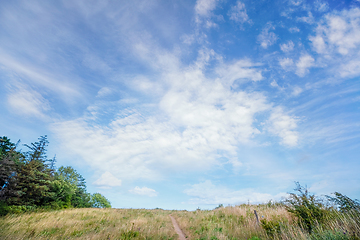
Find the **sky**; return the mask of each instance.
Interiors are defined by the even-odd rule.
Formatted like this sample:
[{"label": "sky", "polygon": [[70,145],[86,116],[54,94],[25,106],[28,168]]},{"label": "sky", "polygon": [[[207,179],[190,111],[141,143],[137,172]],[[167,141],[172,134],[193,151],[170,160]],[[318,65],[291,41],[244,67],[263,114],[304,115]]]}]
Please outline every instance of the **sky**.
[{"label": "sky", "polygon": [[278,201],[295,188],[294,182],[298,182],[319,196],[328,195],[336,191],[355,199],[360,197],[360,0],[316,0],[256,0],[150,0],[114,1],[99,0],[27,1],[0,1],[0,134],[14,141],[22,140],[18,147],[25,151],[23,144],[34,142],[41,136],[48,135],[48,158],[56,157],[58,166],[72,166],[86,179],[88,192],[100,192],[117,208],[212,209],[220,204],[229,205]]}]

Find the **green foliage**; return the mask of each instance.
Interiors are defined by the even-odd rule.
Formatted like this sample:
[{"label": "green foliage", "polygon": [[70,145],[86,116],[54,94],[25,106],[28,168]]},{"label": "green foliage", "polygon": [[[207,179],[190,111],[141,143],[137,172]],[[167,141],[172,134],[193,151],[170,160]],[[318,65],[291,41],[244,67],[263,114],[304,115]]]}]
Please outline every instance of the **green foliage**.
[{"label": "green foliage", "polygon": [[47,136],[41,136],[38,142],[24,145],[30,150],[24,153],[16,151],[17,144],[12,143],[7,137],[0,137],[0,215],[4,215],[8,213],[19,213],[32,210],[39,207],[43,208],[58,209],[76,207],[76,208],[93,207],[106,208],[111,207],[110,203],[105,197],[100,194],[95,194],[91,196],[86,190],[86,184],[85,179],[70,166],[61,167],[55,172],[55,157],[51,160],[47,159],[46,153],[48,144]]},{"label": "green foliage", "polygon": [[125,231],[121,233],[121,239],[125,240],[129,240],[137,237],[141,234],[138,231],[131,230],[127,231],[125,233]]},{"label": "green foliage", "polygon": [[267,221],[266,219],[262,219],[261,221],[261,225],[262,227],[266,232],[269,237],[273,238],[275,235],[276,234],[280,234],[281,232],[281,226],[279,221],[271,220],[273,221]]},{"label": "green foliage", "polygon": [[29,162],[35,160],[45,163],[47,161],[51,161],[47,159],[46,152],[47,152],[46,147],[48,146],[48,142],[47,137],[46,135],[39,138],[38,137],[39,142],[31,143],[30,145],[26,144],[23,145],[29,148],[29,151],[25,153],[26,159]]},{"label": "green foliage", "polygon": [[50,193],[51,177],[51,172],[44,163],[40,160],[35,159],[25,163],[19,167],[16,177],[17,183],[15,188],[17,191],[18,196],[10,199],[10,203],[17,205],[34,205],[38,206],[43,205],[47,202],[48,198],[52,195]]},{"label": "green foliage", "polygon": [[17,196],[17,193],[15,189],[16,183],[16,173],[20,162],[25,157],[20,153],[16,151],[16,144],[12,143],[9,138],[5,137],[0,137],[0,200],[7,201],[8,198]]},{"label": "green foliage", "polygon": [[325,196],[327,197],[329,201],[333,202],[338,208],[340,211],[340,212],[344,213],[349,211],[353,211],[360,212],[360,203],[358,199],[353,200],[350,198],[338,192],[335,192],[334,194],[335,196],[333,197],[329,196]]},{"label": "green foliage", "polygon": [[9,140],[11,139],[9,139],[5,136],[1,137],[0,138],[0,159],[3,155],[4,156],[13,149],[15,149],[16,145]]},{"label": "green foliage", "polygon": [[110,203],[104,196],[99,193],[96,193],[91,195],[91,201],[92,207],[99,208],[111,208],[111,204]]},{"label": "green foliage", "polygon": [[18,166],[17,162],[18,156],[18,155],[13,149],[11,150],[0,157],[0,200],[7,200],[8,198],[17,196],[17,193],[15,189],[16,183],[16,174]]},{"label": "green foliage", "polygon": [[72,207],[70,206],[77,207],[91,207],[90,199],[90,195],[86,192],[86,188],[85,179],[71,167],[69,166],[67,167],[61,167],[55,172],[51,190],[53,192],[53,196],[54,200],[58,201],[60,205],[61,205],[65,208]]},{"label": "green foliage", "polygon": [[329,231],[323,231],[319,233],[315,233],[311,235],[310,239],[313,240],[353,240],[360,239],[355,236],[352,236],[342,231],[333,231],[327,230]]},{"label": "green foliage", "polygon": [[253,237],[248,240],[262,240],[258,237],[254,236]]},{"label": "green foliage", "polygon": [[286,207],[287,211],[294,214],[299,220],[299,224],[305,228],[310,234],[313,229],[318,223],[322,223],[325,219],[326,211],[323,204],[321,199],[318,199],[315,195],[311,195],[306,188],[302,187],[297,181],[296,184],[297,188],[293,189],[298,193],[290,193],[290,197],[285,201],[287,203]]},{"label": "green foliage", "polygon": [[219,204],[216,208],[215,206],[215,209],[219,209],[224,207],[223,204]]},{"label": "green foliage", "polygon": [[0,216],[6,216],[4,215],[8,214],[9,211],[8,206],[5,201],[0,201]]}]

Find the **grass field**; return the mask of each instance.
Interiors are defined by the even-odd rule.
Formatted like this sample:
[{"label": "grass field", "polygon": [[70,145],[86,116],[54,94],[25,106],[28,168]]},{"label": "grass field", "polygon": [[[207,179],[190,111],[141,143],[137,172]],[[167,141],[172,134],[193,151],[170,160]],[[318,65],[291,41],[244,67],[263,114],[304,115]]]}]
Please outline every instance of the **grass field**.
[{"label": "grass field", "polygon": [[[8,215],[0,218],[0,239],[177,239],[170,217],[170,213],[176,220],[188,239],[198,240],[243,239],[250,239],[254,240],[265,239],[359,239],[360,229],[359,219],[355,216],[333,212],[325,223],[316,227],[311,235],[297,224],[297,219],[292,215],[281,205],[245,205],[224,207],[213,210],[181,211],[169,211],[158,209],[154,210],[136,209],[73,209],[57,211]],[[255,209],[258,214],[260,223],[258,223],[254,214]]]},{"label": "grass field", "polygon": [[173,228],[169,215],[172,211],[156,210],[130,209],[72,209],[66,210],[5,216],[0,218],[0,239],[82,239],[176,239],[177,236]]}]

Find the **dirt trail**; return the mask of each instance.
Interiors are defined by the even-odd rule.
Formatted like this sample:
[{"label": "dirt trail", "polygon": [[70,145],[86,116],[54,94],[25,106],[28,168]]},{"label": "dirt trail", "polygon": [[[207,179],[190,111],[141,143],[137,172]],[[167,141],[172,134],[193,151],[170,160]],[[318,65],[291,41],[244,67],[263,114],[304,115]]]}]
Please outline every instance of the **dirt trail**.
[{"label": "dirt trail", "polygon": [[184,234],[180,228],[177,222],[174,217],[173,218],[170,214],[170,217],[171,219],[176,232],[179,236],[179,240],[186,240],[186,238]]}]

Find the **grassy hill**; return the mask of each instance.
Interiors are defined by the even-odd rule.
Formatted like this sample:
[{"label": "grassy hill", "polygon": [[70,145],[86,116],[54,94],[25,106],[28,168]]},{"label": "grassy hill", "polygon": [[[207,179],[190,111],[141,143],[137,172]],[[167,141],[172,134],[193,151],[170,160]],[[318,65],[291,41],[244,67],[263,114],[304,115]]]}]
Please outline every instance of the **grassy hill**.
[{"label": "grassy hill", "polygon": [[14,215],[10,215],[0,218],[0,239],[90,239],[176,239],[176,235],[173,229],[172,223],[168,215],[172,212],[171,211],[157,210],[129,209],[92,209],[87,208],[83,209],[75,209]]},{"label": "grassy hill", "polygon": [[[35,213],[13,214],[0,218],[0,239],[178,239],[169,215],[174,216],[188,239],[214,240],[219,239],[325,239],[360,239],[360,226],[358,216],[336,212],[329,214],[324,222],[315,226],[311,234],[298,224],[297,218],[286,210],[284,206],[273,204],[263,205],[244,205],[228,207],[223,207],[213,210],[181,211],[170,211],[158,209],[153,210],[137,209],[74,209]],[[259,214],[259,224],[254,214],[254,209]]]}]

